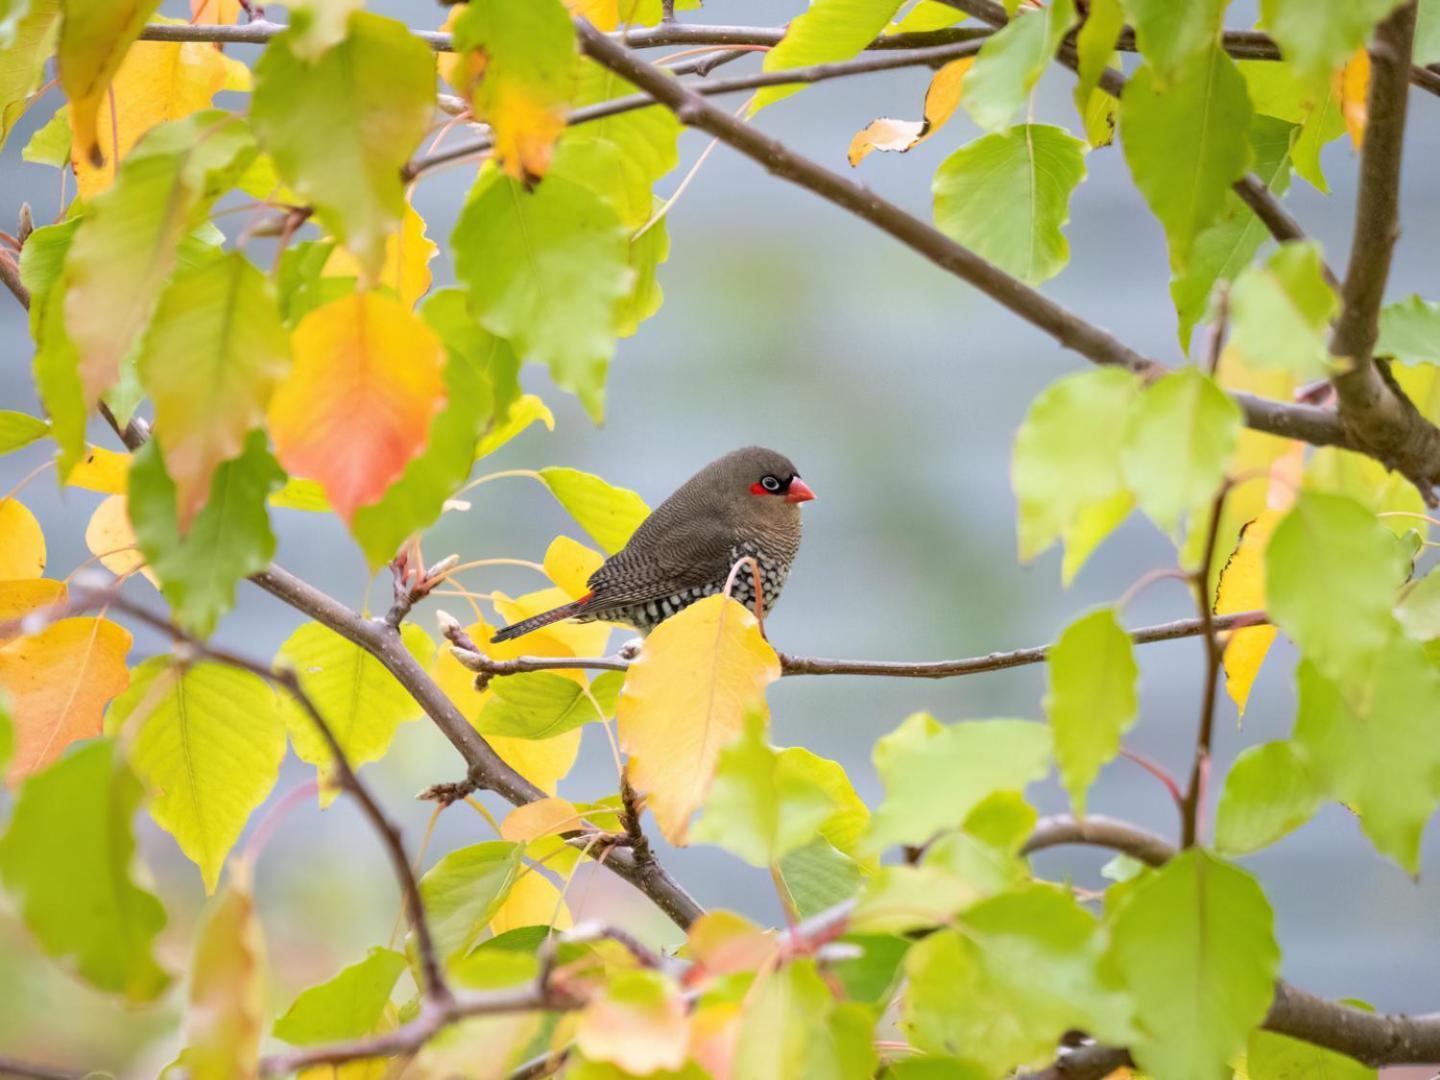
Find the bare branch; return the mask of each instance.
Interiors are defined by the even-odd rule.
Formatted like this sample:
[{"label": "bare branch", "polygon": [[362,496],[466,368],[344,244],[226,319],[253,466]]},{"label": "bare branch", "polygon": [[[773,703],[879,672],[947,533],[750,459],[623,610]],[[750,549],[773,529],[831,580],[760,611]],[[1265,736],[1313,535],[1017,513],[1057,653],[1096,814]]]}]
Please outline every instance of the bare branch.
[{"label": "bare branch", "polygon": [[[1214,714],[1223,649],[1217,637],[1210,588],[1220,524],[1230,485],[1226,480],[1213,500],[1201,563],[1192,579],[1203,629],[1205,664],[1200,716],[1190,778],[1181,806],[1182,847],[1192,847],[1197,841],[1200,813],[1210,766]],[[1217,340],[1223,336],[1223,325],[1217,329]]]},{"label": "bare branch", "polygon": [[1018,1080],[1100,1080],[1119,1069],[1134,1065],[1128,1050],[1096,1044],[1088,1044],[1058,1055],[1052,1064],[1041,1070],[1019,1074]]}]

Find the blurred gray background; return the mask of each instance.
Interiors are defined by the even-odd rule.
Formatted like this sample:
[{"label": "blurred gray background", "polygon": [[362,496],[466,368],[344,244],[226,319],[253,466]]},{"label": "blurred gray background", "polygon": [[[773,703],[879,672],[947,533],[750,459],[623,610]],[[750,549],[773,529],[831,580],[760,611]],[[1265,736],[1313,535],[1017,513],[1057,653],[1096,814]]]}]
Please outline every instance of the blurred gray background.
[{"label": "blurred gray background", "polygon": [[[907,659],[956,657],[1050,641],[1077,612],[1114,599],[1147,568],[1173,564],[1173,548],[1154,526],[1134,518],[1100,549],[1068,592],[1060,589],[1058,553],[1018,566],[1008,469],[1012,437],[1030,400],[1054,377],[1082,369],[1082,360],[877,231],[720,146],[668,218],[673,254],[660,273],[666,304],[613,359],[606,426],[597,428],[535,368],[526,380],[556,410],[556,432],[535,428],[484,464],[485,470],[563,464],[595,472],[657,503],[702,463],[745,442],[766,443],[791,455],[821,498],[806,508],[806,543],[769,630],[778,648],[804,655]],[[1244,864],[1258,875],[1275,907],[1287,978],[1324,995],[1360,997],[1387,1011],[1440,1008],[1440,890],[1433,880],[1440,848],[1432,831],[1419,882],[1375,854],[1348,813],[1332,805],[1302,830]],[[272,1010],[389,937],[398,906],[380,850],[344,799],[323,814],[310,805],[288,816],[260,866],[257,885],[273,966]],[[1178,362],[1163,235],[1131,184],[1118,145],[1089,154],[1089,175],[1072,200],[1071,265],[1043,290],[1145,352]],[[868,748],[915,709],[948,721],[1003,715],[1039,719],[1045,672],[1039,666],[942,682],[843,678],[783,680],[770,691],[776,743],[803,745],[842,762],[867,802],[881,798]],[[174,1003],[133,1011],[87,989],[43,960],[10,914],[0,913],[0,1049],[147,1074],[168,1058]],[[849,173],[844,154],[852,134],[876,116],[918,118],[929,72],[917,69],[819,85],[765,111],[757,123],[833,168]],[[426,539],[427,556],[540,558],[555,533],[584,537],[540,487],[518,479],[479,488],[468,513],[448,515]],[[1126,743],[1182,775],[1189,764],[1200,691],[1201,645],[1193,640],[1143,648],[1142,717]],[[1432,180],[1440,144],[1440,101],[1413,94],[1401,236],[1389,295],[1439,295],[1434,252],[1440,241],[1440,196]],[[353,606],[365,599],[364,564],[337,520],[277,511],[280,563]],[[424,785],[462,775],[459,758],[426,721],[403,726],[390,759],[364,771],[416,844],[430,809],[411,798]],[[711,848],[664,853],[668,865],[705,905],[732,907],[766,921],[779,917],[768,877]],[[863,181],[928,220],[930,176],[943,157],[978,134],[962,110],[944,131],[908,155],[873,154],[857,171]],[[1288,733],[1293,713],[1292,652],[1278,645],[1260,676],[1242,731],[1221,695],[1217,779],[1239,748]],[[1345,140],[1324,155],[1334,194],[1327,199],[1297,179],[1288,204],[1337,266],[1347,254],[1356,161]],[[20,162],[20,149],[59,101],[53,92],[32,109],[0,157],[0,223],[12,222],[25,199],[43,224],[56,218],[59,183],[55,170]],[[172,916],[164,953],[181,966],[202,895],[198,873],[165,834],[144,826],[142,846]],[[48,532],[51,576],[62,576],[86,557],[82,530],[100,495],[56,488],[47,474],[23,492]],[[1122,760],[1105,769],[1090,806],[1175,835],[1174,807],[1155,779]],[[238,609],[223,622],[219,640],[267,656],[297,626],[299,616],[252,587],[243,585]],[[599,873],[576,883],[577,915],[620,920],[664,941],[676,933],[615,878]],[[28,370],[31,346],[20,307],[0,296],[0,407],[37,410]],[[461,168],[422,182],[415,200],[442,252],[433,265],[438,286],[453,279],[445,242],[473,173]],[[602,733],[592,727],[561,793],[579,801],[615,791],[614,767]],[[795,15],[801,5],[713,0],[691,20],[776,25]],[[1126,620],[1136,626],[1193,614],[1186,591],[1162,581],[1132,604]],[[429,858],[491,834],[463,805],[443,816]],[[1075,126],[1068,73],[1048,74],[1036,99],[1035,118]],[[1043,871],[1096,886],[1102,854],[1070,851],[1043,856]],[[496,569],[466,575],[471,589],[523,592],[543,584],[530,571]],[[46,459],[43,444],[0,459],[0,493]],[[431,2],[370,3],[420,28],[441,21]],[[680,168],[658,186],[668,195],[707,141],[687,133]],[[271,802],[309,777],[309,769],[289,760]],[[1043,813],[1066,809],[1052,781],[1031,790]],[[152,636],[138,635],[134,661],[164,646]],[[1228,25],[1248,26],[1249,5],[1235,5]],[[432,604],[415,616],[433,634]]]}]

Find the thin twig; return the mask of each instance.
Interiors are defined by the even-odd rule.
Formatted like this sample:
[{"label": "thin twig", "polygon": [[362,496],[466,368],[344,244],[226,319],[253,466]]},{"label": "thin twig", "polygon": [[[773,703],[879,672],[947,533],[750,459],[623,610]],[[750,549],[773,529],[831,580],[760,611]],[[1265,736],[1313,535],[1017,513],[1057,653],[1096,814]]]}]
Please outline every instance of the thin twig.
[{"label": "thin twig", "polygon": [[21,281],[17,259],[6,252],[0,252],[0,281],[4,284],[26,310],[30,307],[30,295],[28,290]]},{"label": "thin twig", "polygon": [[1230,483],[1226,481],[1213,499],[1201,563],[1192,580],[1202,627],[1205,663],[1200,716],[1191,773],[1181,807],[1182,833],[1182,846],[1189,848],[1197,842],[1200,814],[1210,765],[1215,707],[1223,650],[1216,633],[1216,620],[1210,595],[1210,583],[1221,521]]}]

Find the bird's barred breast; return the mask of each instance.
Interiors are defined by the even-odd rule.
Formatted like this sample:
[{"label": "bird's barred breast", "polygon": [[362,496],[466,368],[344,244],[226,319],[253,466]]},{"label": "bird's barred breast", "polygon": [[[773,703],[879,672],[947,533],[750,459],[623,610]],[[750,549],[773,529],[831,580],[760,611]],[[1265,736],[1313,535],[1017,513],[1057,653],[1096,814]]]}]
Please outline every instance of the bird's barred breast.
[{"label": "bird's barred breast", "polygon": [[[625,606],[606,613],[606,618],[632,625],[647,634],[663,621],[703,598],[720,593],[724,589],[729,572],[728,567],[725,576],[666,596]],[[747,543],[732,549],[730,566],[747,556],[755,558],[759,565],[764,612],[768,612],[778,600],[788,573],[789,563],[769,557],[755,545]],[[755,598],[754,570],[748,564],[737,570],[731,596],[748,609],[753,609]]]}]

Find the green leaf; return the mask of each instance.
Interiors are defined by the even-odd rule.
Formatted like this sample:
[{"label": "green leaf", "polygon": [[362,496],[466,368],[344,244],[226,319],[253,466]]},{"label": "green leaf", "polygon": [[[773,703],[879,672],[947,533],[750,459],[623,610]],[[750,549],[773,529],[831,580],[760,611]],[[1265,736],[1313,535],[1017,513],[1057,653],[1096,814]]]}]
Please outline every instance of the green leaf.
[{"label": "green leaf", "polygon": [[419,886],[437,952],[443,959],[463,955],[475,944],[509,893],[520,870],[524,845],[494,841],[472,845],[447,854],[421,878]]},{"label": "green leaf", "polygon": [[1123,482],[1120,461],[1125,421],[1140,389],[1138,379],[1120,368],[1103,368],[1066,377],[1054,382],[1033,401],[1016,438],[1011,477],[1018,504],[1019,558],[1027,563],[1062,538],[1065,546],[1064,581],[1068,584],[1093,549],[1127,514],[1133,502]]},{"label": "green leaf", "polygon": [[1007,126],[1024,103],[1046,69],[1053,61],[1058,47],[1076,18],[1074,0],[1054,0],[1042,10],[1027,9],[998,30],[986,41],[964,79],[961,103],[978,126],[992,132]]},{"label": "green leaf", "polygon": [[637,238],[632,238],[629,243],[629,264],[634,273],[634,282],[631,292],[621,303],[618,309],[619,322],[616,330],[620,337],[628,337],[637,332],[640,324],[658,312],[663,302],[663,292],[657,281],[659,266],[669,259],[670,243],[666,218],[660,217]]},{"label": "green leaf", "polygon": [[[1183,349],[1189,353],[1194,326],[1206,316],[1211,296],[1217,283],[1232,281],[1250,262],[1262,243],[1271,237],[1267,227],[1234,191],[1225,195],[1225,205],[1218,219],[1197,235],[1187,268],[1171,277],[1171,294],[1177,310],[1179,339]],[[1290,179],[1290,147],[1297,128],[1289,122],[1258,114],[1252,120],[1249,136],[1255,159],[1254,174],[1276,195],[1284,194]]]},{"label": "green leaf", "polygon": [[[522,399],[518,376],[520,362],[509,343],[481,328],[470,315],[466,305],[466,295],[461,289],[441,289],[428,296],[420,310],[422,317],[441,339],[449,353],[463,355],[473,367],[482,372],[488,382],[493,403],[493,414],[489,431],[476,451],[476,459],[484,455],[483,445],[486,440],[493,440],[497,431],[511,419],[511,409]],[[553,416],[546,422],[553,430]]]},{"label": "green leaf", "polygon": [[1426,642],[1440,638],[1440,574],[1432,571],[1408,586],[1394,613],[1401,626],[1415,640]]},{"label": "green leaf", "polygon": [[754,866],[769,868],[810,841],[837,806],[825,789],[768,745],[765,737],[766,721],[762,713],[750,712],[741,736],[720,751],[712,786],[700,818],[691,828],[692,840],[716,844]]},{"label": "green leaf", "polygon": [[1148,65],[1165,83],[1183,77],[1188,62],[1217,44],[1228,0],[1194,0],[1177,4],[1169,0],[1122,0],[1135,33],[1138,46]]},{"label": "green leaf", "polygon": [[1404,363],[1440,362],[1440,304],[1430,303],[1415,294],[1404,300],[1388,305],[1382,309],[1380,316],[1379,335],[1375,348],[1376,354],[1391,356]]},{"label": "green leaf", "polygon": [[167,655],[150,658],[133,670],[129,688],[109,707],[106,729],[118,733],[133,719],[140,727],[131,736],[130,762],[138,777],[154,794],[149,813],[201,870],[207,894],[214,892],[227,857],[252,813],[273,790],[286,749],[285,729],[277,691],[254,674],[210,661],[187,665]]},{"label": "green leaf", "polygon": [[549,739],[586,724],[613,717],[624,675],[620,672],[599,673],[588,687],[574,680],[552,672],[537,671],[496,679],[490,685],[491,692],[474,723],[481,734],[530,739]]},{"label": "green leaf", "polygon": [[865,880],[850,921],[852,930],[868,933],[907,934],[952,923],[956,914],[968,908],[985,897],[985,893],[940,865],[884,865]]},{"label": "green leaf", "polygon": [[1122,459],[1125,476],[1142,509],[1165,531],[1175,532],[1183,514],[1214,495],[1220,484],[1244,422],[1240,409],[1212,378],[1194,367],[1187,367],[1166,376],[1147,387],[1131,413],[1125,433]]},{"label": "green leaf", "polygon": [[1047,656],[1049,690],[1044,703],[1053,730],[1056,761],[1077,818],[1084,818],[1087,791],[1102,767],[1119,752],[1121,735],[1133,724],[1138,712],[1138,668],[1129,634],[1122,627],[1114,608],[1102,608],[1078,619],[1068,626]]},{"label": "green leaf", "polygon": [[961,148],[942,162],[932,181],[935,221],[940,230],[1020,279],[1035,285],[1057,274],[1069,260],[1069,245],[1061,229],[1069,220],[1069,197],[1085,175],[1085,144],[1057,126],[1028,124],[1015,126],[1002,134],[987,135]]},{"label": "green leaf", "polygon": [[129,510],[139,548],[159,580],[176,621],[205,637],[234,604],[237,583],[266,567],[275,553],[275,538],[269,522],[267,498],[284,483],[284,475],[270,453],[264,431],[251,432],[240,457],[222,464],[213,475],[209,499],[182,536],[179,525],[175,489],[157,441],[150,441],[134,456],[129,479]]},{"label": "green leaf", "polygon": [[874,1017],[868,1008],[852,1003],[838,1004],[812,958],[804,958],[780,967],[761,982],[746,996],[735,1053],[734,1076],[754,1080],[793,1080],[798,1077],[828,1080],[871,1080],[877,1067],[873,1038]]},{"label": "green leaf", "polygon": [[1352,0],[1346,3],[1331,3],[1319,8],[1310,0],[1260,0],[1261,18],[1288,63],[1305,80],[1318,84],[1328,80],[1333,70],[1341,65],[1367,41],[1374,26],[1397,5],[1397,0]]},{"label": "green leaf", "polygon": [[22,412],[7,410],[0,410],[0,454],[9,453],[22,448],[46,436],[50,430],[50,425],[43,420]]},{"label": "green leaf", "polygon": [[1270,845],[1309,820],[1319,808],[1321,796],[1307,763],[1291,741],[1277,741],[1247,748],[1237,757],[1227,776],[1216,813],[1215,848],[1224,855],[1244,855]]},{"label": "green leaf", "polygon": [[[120,381],[122,366],[146,325],[165,284],[180,259],[182,242],[203,221],[215,199],[228,190],[255,154],[254,139],[239,116],[216,110],[206,110],[150,130],[128,154],[113,185],[94,198],[75,236],[65,263],[64,324],[79,355],[79,372],[88,408]],[[126,273],[115,273],[116,266],[124,266]]]},{"label": "green leaf", "polygon": [[793,905],[802,918],[807,918],[853,897],[864,879],[864,872],[856,862],[821,836],[813,839],[785,855],[779,862],[780,874]]},{"label": "green leaf", "polygon": [[1308,85],[1295,78],[1293,70],[1286,65],[1268,61],[1241,61],[1238,65],[1244,75],[1255,112],[1300,125],[1300,130],[1295,134],[1291,152],[1296,172],[1320,191],[1329,192],[1321,166],[1321,151],[1326,145],[1345,134],[1345,125],[1338,97],[1328,79],[1322,86]]},{"label": "green leaf", "polygon": [[[422,710],[413,697],[373,655],[319,623],[307,623],[295,631],[281,646],[275,662],[294,668],[307,695],[312,699],[353,769],[384,756],[400,723],[417,719]],[[333,756],[311,717],[292,701],[285,701],[285,716],[293,748],[301,759],[318,767],[322,783],[322,806],[332,800],[336,791],[328,785],[333,774]],[[404,623],[401,632],[403,646],[423,665],[429,665],[435,647],[423,630],[412,623]]]},{"label": "green leaf", "polygon": [[302,991],[274,1025],[274,1036],[292,1045],[307,1045],[362,1037],[374,1031],[381,1021],[395,984],[406,965],[405,957],[399,952],[377,947],[369,950],[365,959],[349,966],[327,981]]},{"label": "green leaf", "polygon": [[[1077,70],[1079,76],[1074,92],[1075,105],[1083,118],[1091,110],[1096,94],[1102,94],[1107,100],[1110,96],[1097,89],[1100,78],[1112,61],[1120,32],[1125,22],[1125,16],[1120,0],[1092,0],[1087,15],[1078,32],[1076,42]],[[1108,105],[1113,109],[1115,102],[1111,98]]]},{"label": "green leaf", "polygon": [[955,1053],[984,1065],[991,1075],[1001,1075],[1021,1066],[1051,1061],[1063,1033],[1078,1028],[1102,1042],[1125,1043],[1134,1035],[1130,1025],[1131,1003],[1100,975],[1099,964],[1103,943],[1096,921],[1061,886],[1035,884],[976,904],[958,917],[959,929],[942,929],[912,946],[904,963],[909,981],[902,1020],[915,1046],[930,1053]]},{"label": "green leaf", "polygon": [[557,386],[577,394],[593,419],[603,417],[603,383],[621,319],[620,306],[634,284],[629,262],[628,234],[612,205],[596,192],[563,176],[552,176],[532,191],[490,166],[481,172],[452,234],[457,276],[468,286],[470,310],[485,328],[510,341],[522,358],[546,363]]},{"label": "green leaf", "polygon": [[[431,422],[429,436],[422,452],[408,462],[402,474],[374,504],[357,508],[350,527],[373,571],[392,559],[408,538],[430,527],[440,518],[445,502],[464,485],[473,464],[477,440],[492,416],[493,404],[487,366],[467,351],[448,349],[445,370],[446,404]],[[493,351],[509,350],[499,339],[490,338]]]},{"label": "green leaf", "polygon": [[49,417],[58,449],[57,472],[62,484],[85,453],[86,408],[78,367],[78,357],[64,325],[64,295],[63,264],[80,221],[73,220],[37,229],[25,243],[20,260],[21,279],[31,293],[30,330],[36,346],[32,369],[38,395]]},{"label": "green leaf", "polygon": [[905,32],[922,32],[945,28],[956,24],[967,18],[965,13],[939,0],[919,0],[903,16],[892,22],[885,32],[887,35]]},{"label": "green leaf", "polygon": [[1273,914],[1254,877],[1193,847],[1153,874],[1140,879],[1114,918],[1109,958],[1134,1000],[1141,1037],[1129,1045],[1134,1058],[1144,1072],[1172,1080],[1208,1080],[1231,1075],[1227,1063],[1244,1045],[1249,1032],[1263,1020],[1273,996],[1281,956],[1273,935]]},{"label": "green leaf", "polygon": [[828,966],[840,982],[847,999],[884,1007],[893,995],[902,974],[900,965],[912,943],[907,938],[895,935],[869,934],[849,934],[841,939],[845,944],[858,951],[859,955],[846,959],[839,959]]},{"label": "green leaf", "polygon": [[1361,827],[1382,854],[1389,856],[1412,874],[1419,874],[1421,833],[1440,800],[1440,746],[1433,737],[1430,720],[1440,706],[1440,677],[1421,645],[1396,632],[1367,666],[1358,670],[1342,684],[1330,679],[1308,658],[1298,670],[1299,701],[1294,739],[1322,790],[1351,808],[1359,817]]},{"label": "green leaf", "polygon": [[1415,528],[1426,508],[1417,488],[1400,473],[1388,470],[1384,465],[1367,455],[1334,447],[1321,447],[1314,450],[1306,463],[1302,485],[1304,489],[1349,497],[1378,516],[1387,513],[1398,516],[1378,517],[1382,526],[1399,538]]},{"label": "green leaf", "polygon": [[0,149],[23,113],[30,97],[42,84],[46,60],[53,54],[60,24],[60,0],[31,0],[27,13],[13,24],[10,41],[0,46]]},{"label": "green leaf", "polygon": [[1378,1072],[1347,1056],[1307,1042],[1263,1030],[1257,1029],[1250,1034],[1245,1061],[1245,1074],[1248,1080],[1376,1080]]},{"label": "green leaf", "polygon": [[4,772],[9,763],[14,751],[15,734],[12,714],[9,707],[7,697],[4,692],[0,690],[0,773]]},{"label": "green leaf", "polygon": [[292,329],[309,312],[354,291],[356,282],[350,277],[323,277],[323,270],[337,246],[333,240],[310,240],[291,245],[281,254],[275,277],[281,313],[287,328]]},{"label": "green leaf", "polygon": [[1121,102],[1120,129],[1124,152],[1138,188],[1166,231],[1173,269],[1185,271],[1197,236],[1220,216],[1229,187],[1245,173],[1252,155],[1246,134],[1252,116],[1244,79],[1225,51],[1213,46],[1188,60],[1172,81],[1164,82],[1150,65],[1142,66],[1130,79]]},{"label": "green leaf", "polygon": [[894,844],[923,844],[937,832],[961,827],[967,814],[984,798],[997,791],[1022,790],[1029,783],[1043,778],[1048,773],[1052,734],[1045,725],[1017,720],[966,721],[943,728],[926,714],[916,714],[875,744],[874,759],[887,796],[875,814],[864,850],[874,854]]},{"label": "green leaf", "polygon": [[8,829],[0,839],[0,878],[17,910],[48,953],[69,963],[81,977],[102,990],[122,994],[135,1003],[157,999],[171,981],[152,955],[153,943],[167,921],[159,900],[135,883],[133,816],[143,796],[141,785],[117,755],[114,741],[101,738],[78,745],[58,761],[30,777],[20,787]]},{"label": "green leaf", "polygon": [[294,29],[272,40],[256,64],[251,113],[257,136],[270,154],[281,178],[317,208],[319,219],[374,274],[383,262],[387,235],[398,229],[404,208],[403,166],[429,128],[436,95],[435,57],[431,49],[398,21],[359,11],[349,16],[348,35],[340,43],[307,61]]},{"label": "green leaf", "polygon": [[1424,66],[1440,61],[1440,5],[1434,0],[1419,0],[1417,22],[1415,33],[1413,63]]},{"label": "green leaf", "polygon": [[844,769],[838,762],[821,757],[802,747],[790,747],[779,751],[781,766],[791,774],[803,777],[817,785],[828,795],[834,805],[832,812],[819,827],[819,836],[847,855],[856,855],[870,821],[870,810],[856,792]]},{"label": "green leaf", "polygon": [[1331,368],[1328,346],[1330,322],[1341,307],[1338,297],[1323,275],[1323,261],[1318,245],[1312,242],[1284,243],[1262,263],[1250,266],[1238,276],[1230,296],[1231,342],[1251,367],[1289,371],[1302,380],[1324,378]]},{"label": "green leaf", "polygon": [[69,167],[71,163],[72,139],[68,106],[61,106],[43,126],[36,130],[23,149],[21,155],[22,160],[32,163],[46,165],[61,169]]},{"label": "green leaf", "polygon": [[1391,611],[1408,567],[1393,539],[1370,512],[1349,498],[1305,491],[1276,529],[1266,548],[1266,607],[1273,621],[1298,645],[1304,657],[1329,677],[1343,679],[1369,671],[1392,639],[1394,622]]},{"label": "green leaf", "polygon": [[651,511],[638,494],[628,489],[613,486],[595,475],[564,467],[548,467],[538,471],[539,475],[556,499],[584,530],[609,554],[619,551]]},{"label": "green leaf", "polygon": [[271,393],[290,366],[290,344],[266,276],[236,251],[178,272],[159,298],[151,325],[143,337],[137,363],[140,380],[155,406],[154,433],[166,460],[166,469],[175,484],[181,529],[186,531],[194,516],[210,496],[212,476],[217,466],[244,453],[247,433],[264,425]]},{"label": "green leaf", "polygon": [[941,870],[966,886],[977,900],[1013,889],[1030,878],[1028,868],[1019,854],[1034,828],[1038,816],[1017,791],[996,792],[983,800],[968,814],[962,830],[941,835],[925,849],[922,870]]},{"label": "green leaf", "polygon": [[[766,72],[849,59],[857,55],[883,32],[900,7],[901,0],[814,0],[805,11],[792,20],[781,43],[767,53],[762,67]],[[761,88],[756,97],[752,113],[803,89],[802,84]]]}]

